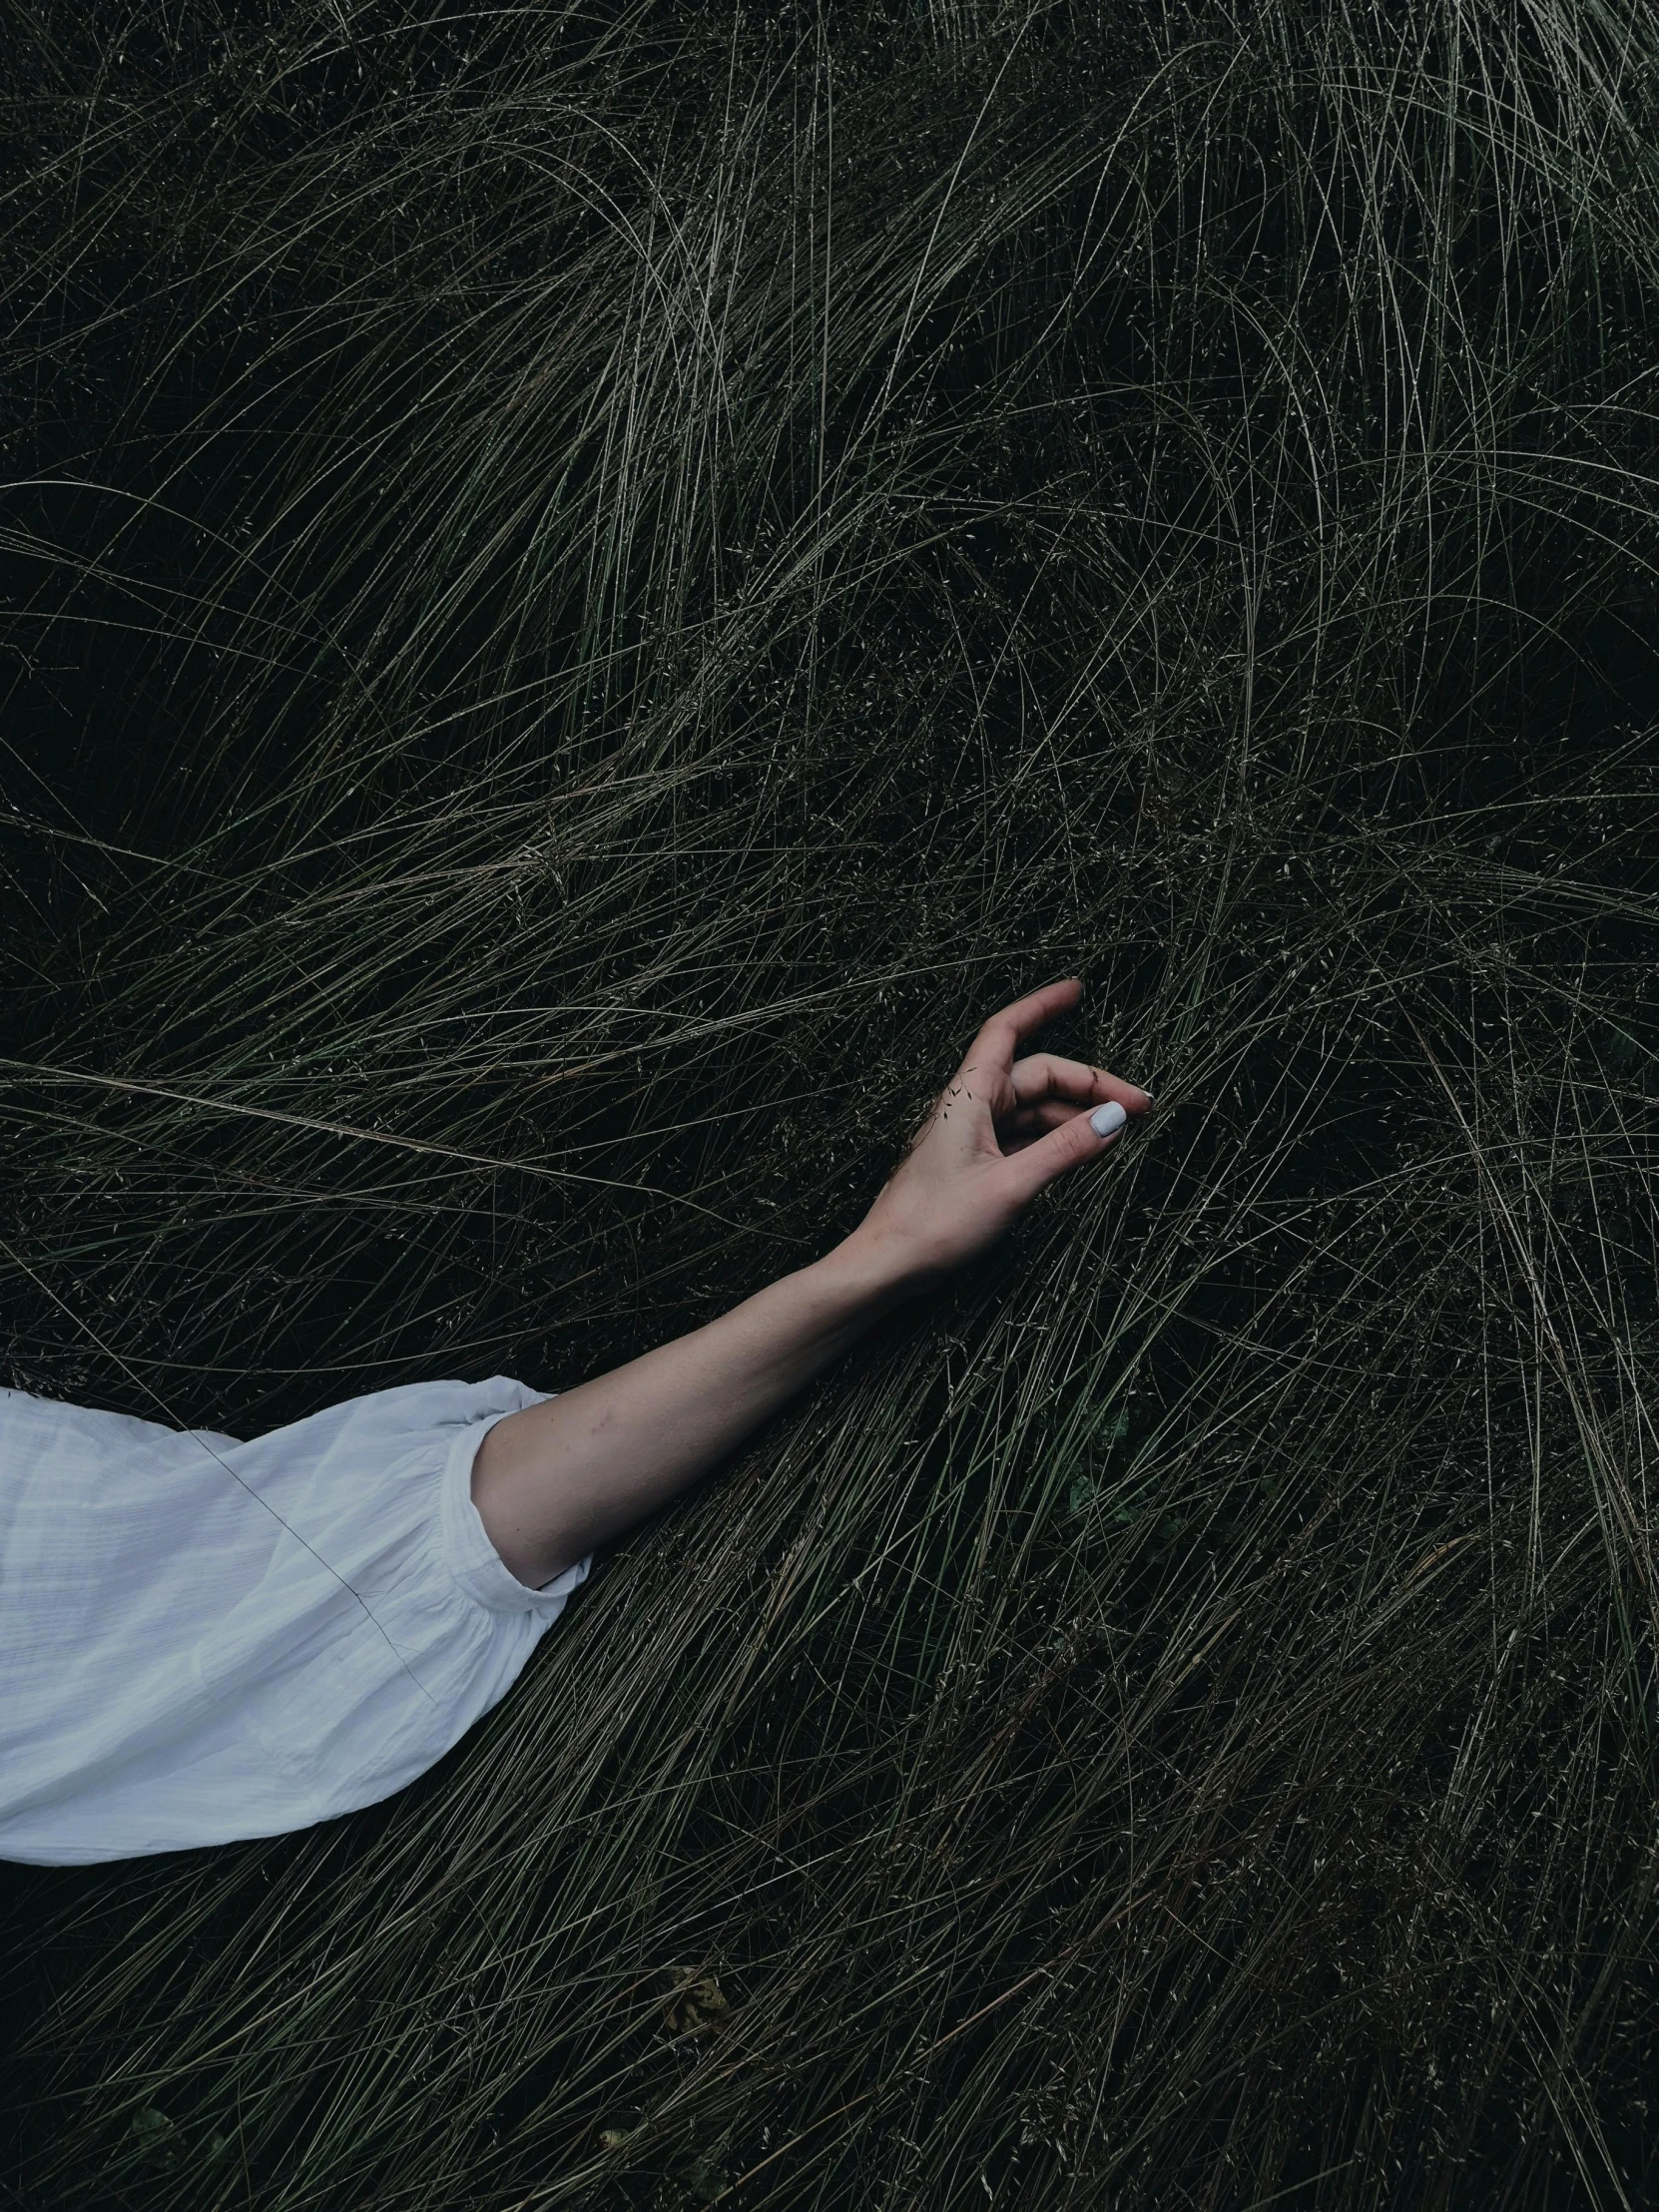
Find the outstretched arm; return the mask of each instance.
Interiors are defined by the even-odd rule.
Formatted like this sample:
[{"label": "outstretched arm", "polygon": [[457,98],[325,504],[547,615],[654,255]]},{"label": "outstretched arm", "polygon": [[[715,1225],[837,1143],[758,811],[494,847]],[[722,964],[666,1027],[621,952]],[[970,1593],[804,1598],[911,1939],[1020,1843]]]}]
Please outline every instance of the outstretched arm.
[{"label": "outstretched arm", "polygon": [[541,1404],[509,1415],[489,1429],[474,1461],[472,1494],[492,1543],[515,1576],[534,1588],[654,1510],[718,1461],[854,1342],[877,1317],[992,1245],[1047,1183],[1105,1150],[1128,1118],[1152,1103],[1144,1091],[1104,1071],[1044,1054],[1016,1060],[1017,1046],[1044,1022],[1076,1003],[1082,986],[1073,979],[1047,986],[992,1015],[863,1222],[826,1257],[772,1284],[718,1320]]}]

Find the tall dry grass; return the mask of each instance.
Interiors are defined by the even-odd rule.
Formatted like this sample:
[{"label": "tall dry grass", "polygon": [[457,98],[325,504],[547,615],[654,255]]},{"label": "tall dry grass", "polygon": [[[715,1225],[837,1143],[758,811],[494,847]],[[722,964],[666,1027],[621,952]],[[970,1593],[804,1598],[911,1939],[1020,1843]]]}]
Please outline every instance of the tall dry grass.
[{"label": "tall dry grass", "polygon": [[67,6],[13,0],[5,43],[9,994],[3,1265],[19,1385],[246,1432],[388,1381],[505,1372],[553,1387],[702,1318],[850,1227],[983,1010],[1056,972],[1089,979],[1068,1043],[1148,1084],[1159,1107],[1109,1165],[1054,1192],[1005,1251],[865,1347],[700,1494],[614,1553],[507,1702],[419,1787],[365,1816],[282,1842],[94,1872],[10,1873],[12,2185],[26,2207],[1056,2206],[1641,2206],[1656,2188],[1654,1380],[1655,547],[1655,9],[1598,0],[788,7]]}]

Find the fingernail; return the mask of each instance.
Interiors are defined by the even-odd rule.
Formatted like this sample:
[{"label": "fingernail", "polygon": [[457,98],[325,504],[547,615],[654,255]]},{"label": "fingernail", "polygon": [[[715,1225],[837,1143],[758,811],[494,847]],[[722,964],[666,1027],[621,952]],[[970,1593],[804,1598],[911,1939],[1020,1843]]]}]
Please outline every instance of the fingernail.
[{"label": "fingernail", "polygon": [[1123,1127],[1128,1117],[1125,1108],[1113,1100],[1094,1110],[1089,1117],[1090,1127],[1098,1137],[1105,1138]]}]

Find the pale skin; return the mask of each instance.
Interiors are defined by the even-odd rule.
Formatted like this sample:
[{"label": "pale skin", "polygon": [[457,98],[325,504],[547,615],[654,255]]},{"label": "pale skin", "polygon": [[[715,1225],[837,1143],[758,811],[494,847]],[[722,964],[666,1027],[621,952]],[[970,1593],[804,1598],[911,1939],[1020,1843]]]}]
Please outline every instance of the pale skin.
[{"label": "pale skin", "polygon": [[1110,1072],[1044,1053],[1017,1058],[1019,1046],[1049,1019],[1077,1004],[1082,984],[1072,977],[1034,991],[990,1016],[863,1221],[825,1257],[773,1283],[711,1324],[493,1425],[475,1456],[471,1492],[491,1542],[517,1579],[536,1588],[647,1516],[715,1465],[855,1342],[876,1319],[993,1246],[1044,1187],[1107,1151],[1121,1132],[1097,1135],[1089,1115],[1114,1102],[1131,1118],[1151,1105],[1151,1095]]}]

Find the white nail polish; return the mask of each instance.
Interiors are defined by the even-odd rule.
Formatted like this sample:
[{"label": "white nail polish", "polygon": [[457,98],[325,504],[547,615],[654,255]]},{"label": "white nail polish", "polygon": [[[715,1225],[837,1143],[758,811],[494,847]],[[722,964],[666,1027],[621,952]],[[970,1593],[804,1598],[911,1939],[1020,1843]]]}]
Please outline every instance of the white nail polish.
[{"label": "white nail polish", "polygon": [[1091,1128],[1098,1137],[1105,1138],[1124,1126],[1128,1118],[1125,1107],[1114,1101],[1100,1106],[1091,1113],[1089,1119]]}]

